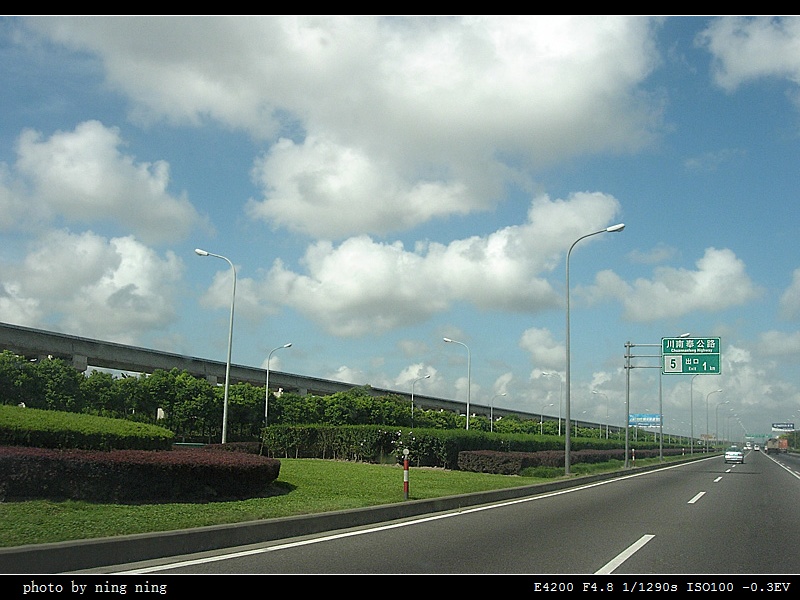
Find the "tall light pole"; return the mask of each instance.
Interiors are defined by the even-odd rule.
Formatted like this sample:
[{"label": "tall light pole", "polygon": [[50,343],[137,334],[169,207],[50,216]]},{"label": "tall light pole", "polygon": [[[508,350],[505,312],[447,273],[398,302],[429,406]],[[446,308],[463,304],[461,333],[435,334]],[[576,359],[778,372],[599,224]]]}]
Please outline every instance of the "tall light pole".
[{"label": "tall light pole", "polygon": [[430,374],[417,378],[412,381],[411,388],[411,422],[412,428],[414,421],[414,387],[416,382],[425,379],[430,378]]},{"label": "tall light pole", "polygon": [[542,404],[542,408],[540,414],[540,435],[543,435],[543,412],[545,407],[553,406],[554,404],[555,403],[551,403],[547,405]]},{"label": "tall light pole", "polygon": [[447,343],[455,343],[463,346],[466,348],[468,357],[467,370],[467,390],[466,413],[466,429],[469,430],[470,412],[470,404],[471,382],[471,363],[469,347],[464,343],[446,337],[442,340]]},{"label": "tall light pole", "polygon": [[696,374],[691,378],[690,385],[690,455],[693,454],[694,438],[694,429],[693,406],[693,383],[695,378],[701,374]]},{"label": "tall light pole", "polygon": [[731,418],[737,417],[737,414],[735,413],[733,408],[730,408],[730,414],[726,415],[726,420],[724,424],[724,429],[727,433],[723,434],[726,439],[726,444],[731,443],[732,439],[732,435],[730,421]]},{"label": "tall light pole", "polygon": [[226,257],[216,254],[211,253],[201,249],[195,249],[195,253],[200,256],[213,256],[226,261],[230,266],[233,277],[230,316],[229,332],[226,367],[226,375],[224,387],[223,422],[221,443],[225,444],[227,440],[227,423],[229,388],[232,345],[236,283],[236,271],[232,262]]},{"label": "tall light pole", "polygon": [[[578,434],[578,416],[576,416],[575,421],[575,435],[577,438]],[[584,410],[580,412],[582,413],[580,414],[585,414],[589,411],[586,410]]]},{"label": "tall light pole", "polygon": [[270,360],[273,353],[278,350],[291,347],[293,343],[288,343],[281,346],[274,348],[269,352],[266,367],[265,395],[265,426],[269,425],[268,424],[268,415],[269,393],[269,384],[270,364]]},{"label": "tall light pole", "polygon": [[[664,365],[663,342],[660,346],[660,355],[659,376],[659,458],[663,463],[663,422],[664,418],[663,413],[663,382],[662,384]],[[684,332],[677,337],[682,338],[689,338],[692,334],[689,332]]]},{"label": "tall light pole", "polygon": [[566,382],[565,387],[566,391],[565,396],[565,418],[567,425],[565,439],[565,474],[570,475],[570,448],[571,444],[569,423],[570,419],[570,334],[569,265],[571,252],[577,243],[586,238],[595,235],[607,232],[618,232],[623,230],[625,225],[621,223],[601,230],[584,235],[573,242],[568,251],[566,259],[566,354],[565,378]]},{"label": "tall light pole", "polygon": [[705,444],[706,452],[708,449],[708,443],[710,435],[709,420],[709,398],[711,394],[722,392],[722,389],[718,389],[710,392],[706,395],[706,429]]},{"label": "tall light pole", "polygon": [[559,410],[558,431],[558,435],[561,436],[561,422],[562,416],[563,392],[563,382],[561,378],[560,374],[553,372],[542,372],[542,375],[547,376],[557,376],[559,379],[559,384],[560,388],[559,393]]},{"label": "tall light pole", "polygon": [[718,431],[718,410],[721,405],[728,404],[731,400],[725,400],[727,401],[717,403],[715,410],[715,446],[717,445],[719,440]]},{"label": "tall light pole", "polygon": [[493,396],[490,402],[490,432],[493,432],[493,411],[494,399],[501,396],[505,396],[508,394],[504,393],[500,393]]},{"label": "tall light pole", "polygon": [[606,439],[608,439],[609,423],[608,424],[609,418],[609,400],[606,394],[599,392],[596,390],[592,390],[592,394],[597,394],[603,396],[606,400]]}]

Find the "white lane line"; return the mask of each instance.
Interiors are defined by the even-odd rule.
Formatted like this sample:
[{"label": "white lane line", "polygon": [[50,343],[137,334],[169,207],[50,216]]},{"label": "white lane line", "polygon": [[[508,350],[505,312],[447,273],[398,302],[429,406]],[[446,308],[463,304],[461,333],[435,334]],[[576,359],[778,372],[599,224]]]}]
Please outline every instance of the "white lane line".
[{"label": "white lane line", "polygon": [[612,560],[605,565],[599,570],[594,573],[596,574],[610,574],[624,562],[640,549],[655,536],[651,534],[645,534],[636,542],[625,550]]},{"label": "white lane line", "polygon": [[721,476],[714,479],[714,481],[715,483],[720,481],[722,478]]},{"label": "white lane line", "polygon": [[[115,575],[130,574],[142,574],[162,571],[182,567],[227,560],[231,559],[276,551],[300,546],[371,533],[396,528],[405,527],[425,522],[454,517],[465,514],[494,509],[515,504],[531,502],[592,488],[646,475],[653,472],[646,471],[586,484],[575,487],[491,504],[459,509],[441,514],[428,516],[395,523],[383,524],[368,528],[328,535],[321,537],[225,554],[220,554],[198,559],[192,559],[118,572]],[[662,471],[683,467],[692,463],[680,463],[666,467],[662,467]]]},{"label": "white lane line", "polygon": [[688,503],[688,504],[692,504],[697,502],[706,492],[700,492],[691,499]]}]

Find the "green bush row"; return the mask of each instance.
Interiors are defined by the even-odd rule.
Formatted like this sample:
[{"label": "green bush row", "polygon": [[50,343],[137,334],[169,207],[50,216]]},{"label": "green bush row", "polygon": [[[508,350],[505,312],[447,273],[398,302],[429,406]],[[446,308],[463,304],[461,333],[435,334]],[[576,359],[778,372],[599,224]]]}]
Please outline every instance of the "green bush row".
[{"label": "green bush row", "polygon": [[157,426],[139,422],[59,411],[45,410],[4,405],[0,405],[0,445],[37,447],[58,449],[75,448],[90,450],[132,449],[147,450],[165,450],[171,448],[175,435],[167,429]]},{"label": "green bush row", "polygon": [[[220,440],[223,411],[224,387],[177,369],[155,371],[151,374],[113,376],[109,373],[94,370],[84,375],[60,359],[32,360],[5,350],[0,352],[0,404],[111,417],[158,425],[172,431],[180,442],[210,443]],[[294,393],[269,393],[269,425],[323,424],[328,425],[380,425],[388,427],[465,430],[466,417],[455,412],[412,407],[410,401],[395,394],[376,395],[368,385],[325,396],[306,395]],[[227,441],[257,441],[265,422],[265,389],[247,383],[233,383],[229,389]],[[560,435],[559,422],[554,419],[544,420],[508,415],[491,423],[485,416],[479,415],[470,418],[470,430],[510,434],[539,434]],[[578,427],[574,437],[602,437],[602,427]],[[613,433],[620,440],[619,431]]]},{"label": "green bush row", "polygon": [[[338,459],[371,462],[402,461],[405,457],[403,451],[407,448],[409,462],[416,466],[428,466],[459,470],[459,454],[466,451],[484,450],[507,453],[512,452],[524,452],[561,451],[561,462],[563,466],[563,438],[525,434],[504,434],[462,429],[414,429],[399,427],[346,425],[342,426],[310,425],[298,426],[283,425],[264,428],[262,441],[266,454],[273,457]],[[575,451],[586,449],[599,450],[620,449],[625,442],[594,438],[573,438],[571,446]],[[652,448],[655,444],[649,443],[636,444],[639,449]]]},{"label": "green bush row", "polygon": [[[565,452],[563,448],[559,450],[549,450],[534,452],[501,452],[489,450],[467,451],[460,452],[458,458],[458,470],[487,473],[511,475],[520,475],[527,470],[539,468],[563,468],[565,461]],[[615,460],[624,462],[625,456],[624,447],[615,449],[581,449],[570,453],[570,460],[572,464],[597,464]],[[652,449],[637,449],[636,455],[641,459],[658,457],[660,452],[665,456],[676,456],[682,453],[682,449],[672,448],[660,450]]]}]

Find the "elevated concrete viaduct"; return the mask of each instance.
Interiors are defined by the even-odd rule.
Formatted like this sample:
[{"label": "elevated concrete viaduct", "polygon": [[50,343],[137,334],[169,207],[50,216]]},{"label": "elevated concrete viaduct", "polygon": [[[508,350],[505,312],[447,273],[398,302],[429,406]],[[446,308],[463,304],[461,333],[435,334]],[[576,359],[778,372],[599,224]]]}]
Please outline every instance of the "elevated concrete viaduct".
[{"label": "elevated concrete viaduct", "polygon": [[[151,373],[156,370],[169,370],[176,368],[215,383],[224,383],[226,364],[222,362],[81,337],[8,324],[0,322],[0,350],[8,350],[30,359],[59,358],[83,372],[91,367],[130,373]],[[270,389],[323,396],[351,389],[365,384],[348,383],[270,370],[269,377]],[[248,383],[258,386],[265,384],[266,374],[265,369],[232,364],[230,369],[231,383]],[[415,406],[420,408],[463,412],[465,403],[414,393]],[[474,414],[488,417],[493,411],[495,418],[512,415],[527,419],[538,419],[540,415],[494,407],[477,405],[473,403],[470,407]],[[371,387],[371,392],[376,396],[393,394],[410,400],[410,393]]]}]

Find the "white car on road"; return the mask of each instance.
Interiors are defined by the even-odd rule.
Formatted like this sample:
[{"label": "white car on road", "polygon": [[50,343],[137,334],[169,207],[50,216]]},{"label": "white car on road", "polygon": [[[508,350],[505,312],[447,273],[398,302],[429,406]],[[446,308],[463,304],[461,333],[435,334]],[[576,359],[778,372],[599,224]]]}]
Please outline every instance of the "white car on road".
[{"label": "white car on road", "polygon": [[725,452],[725,463],[737,463],[744,464],[744,451],[736,446],[730,446]]}]

